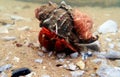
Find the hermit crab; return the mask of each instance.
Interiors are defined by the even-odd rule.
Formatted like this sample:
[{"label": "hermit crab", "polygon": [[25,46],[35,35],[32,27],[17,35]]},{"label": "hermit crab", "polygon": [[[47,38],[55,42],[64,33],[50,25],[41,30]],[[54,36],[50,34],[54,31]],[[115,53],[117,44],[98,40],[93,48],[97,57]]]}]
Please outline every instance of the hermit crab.
[{"label": "hermit crab", "polygon": [[71,7],[64,2],[61,2],[60,6],[55,3],[49,2],[50,3],[41,6],[35,10],[35,14],[36,18],[40,21],[40,24],[41,30],[40,30],[38,39],[41,45],[41,46],[45,47],[48,51],[56,51],[56,53],[63,52],[71,53],[72,52],[77,52],[81,51],[81,44],[88,44],[93,42],[97,40],[98,40],[98,36],[94,36],[91,31],[92,25],[93,27],[93,22],[91,18],[87,15],[80,12],[79,10],[71,8]]}]

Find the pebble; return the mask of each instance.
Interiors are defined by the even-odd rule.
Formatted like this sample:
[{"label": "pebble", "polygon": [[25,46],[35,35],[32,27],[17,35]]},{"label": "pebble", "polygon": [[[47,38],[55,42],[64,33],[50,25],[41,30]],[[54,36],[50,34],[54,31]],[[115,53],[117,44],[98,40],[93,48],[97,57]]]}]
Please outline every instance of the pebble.
[{"label": "pebble", "polygon": [[114,67],[107,65],[101,65],[100,68],[95,72],[97,73],[99,77],[120,77],[120,68],[118,67]]},{"label": "pebble", "polygon": [[103,34],[110,33],[116,33],[118,30],[118,26],[116,22],[112,20],[108,20],[105,22],[99,27],[98,32]]},{"label": "pebble", "polygon": [[21,59],[15,56],[13,59],[15,62],[19,62],[20,60]]},{"label": "pebble", "polygon": [[50,77],[50,75],[44,74],[42,75],[40,76],[42,77]]},{"label": "pebble", "polygon": [[12,36],[7,36],[0,38],[5,41],[17,40],[16,39],[16,37]]},{"label": "pebble", "polygon": [[7,65],[0,66],[0,73],[5,71],[11,68],[13,66],[10,64],[5,64]]},{"label": "pebble", "polygon": [[113,40],[110,38],[106,38],[105,39],[107,42],[111,42]]},{"label": "pebble", "polygon": [[104,56],[109,59],[120,59],[120,52],[113,50],[109,50]]},{"label": "pebble", "polygon": [[84,73],[84,71],[78,70],[76,71],[72,71],[71,73],[72,77],[82,77],[82,76]]},{"label": "pebble", "polygon": [[70,54],[71,58],[73,58],[73,59],[78,57],[79,55],[79,53],[77,52]]},{"label": "pebble", "polygon": [[97,64],[97,63],[101,63],[106,64],[108,62],[104,59],[103,59],[98,58],[94,59],[90,62],[93,62]]},{"label": "pebble", "polygon": [[13,20],[24,20],[24,18],[20,16],[14,15],[10,15],[10,18]]},{"label": "pebble", "polygon": [[30,30],[30,27],[29,26],[25,26],[17,29],[20,31],[26,31]]},{"label": "pebble", "polygon": [[35,61],[36,63],[40,63],[40,65],[43,61],[43,59],[36,59]]},{"label": "pebble", "polygon": [[48,54],[49,57],[52,56],[53,52],[51,50]]},{"label": "pebble", "polygon": [[109,46],[109,48],[113,49],[115,45],[111,43],[107,45]]},{"label": "pebble", "polygon": [[27,68],[23,67],[25,68],[21,68],[14,70],[13,69],[12,76],[10,77],[15,77],[24,76],[32,72],[31,71],[31,70]]},{"label": "pebble", "polygon": [[68,68],[73,71],[77,70],[76,69],[76,65],[72,63],[70,63],[69,65],[68,63]]},{"label": "pebble", "polygon": [[66,54],[64,53],[58,53],[57,55],[57,59],[58,58],[64,59],[66,56]]},{"label": "pebble", "polygon": [[120,48],[120,42],[116,44],[118,45],[117,46]]},{"label": "pebble", "polygon": [[39,51],[38,54],[41,58],[42,57],[44,56],[44,53]]},{"label": "pebble", "polygon": [[0,27],[0,33],[9,33],[8,28],[3,26],[4,27]]},{"label": "pebble", "polygon": [[0,72],[0,77],[8,77],[6,73],[2,72],[1,74]]},{"label": "pebble", "polygon": [[79,68],[83,70],[85,67],[85,63],[84,62],[80,60],[80,62],[79,60],[76,64]]}]

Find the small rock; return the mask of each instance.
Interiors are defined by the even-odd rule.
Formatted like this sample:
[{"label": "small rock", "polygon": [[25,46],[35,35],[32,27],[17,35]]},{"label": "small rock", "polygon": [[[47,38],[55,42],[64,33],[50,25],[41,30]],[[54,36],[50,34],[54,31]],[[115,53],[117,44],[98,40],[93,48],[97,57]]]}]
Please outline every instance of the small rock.
[{"label": "small rock", "polygon": [[105,56],[106,52],[102,51],[103,52],[94,52],[93,55],[97,56],[99,58],[105,58]]},{"label": "small rock", "polygon": [[46,48],[45,47],[41,47],[41,50],[44,52],[48,52]]},{"label": "small rock", "polygon": [[109,46],[109,48],[113,49],[115,45],[111,43],[107,45]]},{"label": "small rock", "polygon": [[50,77],[50,75],[45,74],[40,77]]},{"label": "small rock", "polygon": [[14,20],[23,20],[24,18],[20,16],[14,15],[10,15],[11,19]]},{"label": "small rock", "polygon": [[22,27],[17,29],[21,31],[26,31],[30,30],[30,27],[26,26]]},{"label": "small rock", "polygon": [[8,28],[6,27],[0,27],[0,33],[9,33]]},{"label": "small rock", "polygon": [[16,62],[19,62],[20,60],[20,58],[16,57],[15,57],[12,59]]},{"label": "small rock", "polygon": [[66,54],[64,53],[58,53],[57,56],[57,58],[62,58],[63,60],[66,56]]},{"label": "small rock", "polygon": [[17,38],[13,36],[6,36],[1,38],[1,39],[5,41],[9,41],[14,40]]},{"label": "small rock", "polygon": [[120,47],[120,42],[116,45],[119,47]]},{"label": "small rock", "polygon": [[105,22],[99,27],[98,32],[103,34],[110,33],[116,33],[118,30],[118,26],[116,22],[112,20],[108,20]]},{"label": "small rock", "polygon": [[13,66],[10,64],[5,64],[7,65],[0,66],[0,73],[5,71],[11,68]]},{"label": "small rock", "polygon": [[83,70],[85,67],[85,63],[84,62],[80,60],[80,62],[79,60],[76,64],[79,68]]},{"label": "small rock", "polygon": [[60,60],[57,60],[57,62],[62,62],[62,63],[66,60],[62,59],[58,59]]},{"label": "small rock", "polygon": [[32,72],[31,71],[31,70],[27,68],[18,68],[20,69],[13,70],[12,75],[11,77],[15,77],[24,76]]},{"label": "small rock", "polygon": [[68,63],[68,68],[73,71],[76,70],[76,65],[72,63],[70,63],[69,65]]},{"label": "small rock", "polygon": [[71,73],[72,77],[82,77],[82,76],[84,73],[84,71],[79,70],[77,71],[72,71]]},{"label": "small rock", "polygon": [[108,62],[104,59],[95,58],[97,59],[93,59],[92,62],[97,63],[95,64],[100,63],[106,64]]},{"label": "small rock", "polygon": [[77,52],[70,54],[71,58],[77,58],[79,55],[79,53]]},{"label": "small rock", "polygon": [[68,68],[67,64],[64,64],[63,67],[64,69],[68,69]]},{"label": "small rock", "polygon": [[106,38],[105,39],[107,42],[111,42],[113,40],[110,38]]},{"label": "small rock", "polygon": [[99,69],[98,69],[96,73],[97,73],[99,77],[120,77],[120,68],[118,67],[112,67],[108,65],[101,65]]},{"label": "small rock", "polygon": [[44,53],[42,52],[38,52],[38,55],[41,57],[45,56],[44,55]]},{"label": "small rock", "polygon": [[53,52],[51,50],[48,54],[49,57],[52,56]]},{"label": "small rock", "polygon": [[112,50],[109,50],[104,56],[109,59],[120,59],[120,52]]},{"label": "small rock", "polygon": [[36,63],[40,63],[40,65],[43,61],[43,59],[36,59],[35,61]]},{"label": "small rock", "polygon": [[6,73],[2,72],[1,74],[0,72],[0,77],[8,77]]}]

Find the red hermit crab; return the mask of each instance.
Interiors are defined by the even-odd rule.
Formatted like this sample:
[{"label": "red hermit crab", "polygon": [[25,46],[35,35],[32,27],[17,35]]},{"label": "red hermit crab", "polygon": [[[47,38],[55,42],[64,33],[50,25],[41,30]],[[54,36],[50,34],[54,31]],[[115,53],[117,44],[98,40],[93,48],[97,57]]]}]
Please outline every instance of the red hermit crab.
[{"label": "red hermit crab", "polygon": [[89,17],[85,14],[82,13],[76,9],[73,9],[68,5],[64,2],[61,2],[60,6],[57,5],[57,4],[50,2],[49,3],[41,6],[35,10],[35,14],[36,18],[40,21],[40,26],[42,29],[39,34],[39,36],[38,38],[41,45],[41,46],[45,47],[48,51],[56,51],[56,53],[61,52],[66,52],[68,53],[80,51],[81,48],[79,44],[86,44],[91,43],[97,40],[99,38],[94,36],[93,36],[90,30],[91,30],[93,23],[90,17]]}]

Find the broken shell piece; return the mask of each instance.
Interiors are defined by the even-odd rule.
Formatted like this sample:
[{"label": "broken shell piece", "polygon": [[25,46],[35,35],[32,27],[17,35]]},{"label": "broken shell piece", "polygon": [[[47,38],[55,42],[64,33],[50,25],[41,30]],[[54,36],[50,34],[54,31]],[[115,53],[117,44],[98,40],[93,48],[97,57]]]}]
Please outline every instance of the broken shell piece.
[{"label": "broken shell piece", "polygon": [[76,64],[79,68],[83,70],[85,67],[85,63],[82,61],[78,61]]}]

